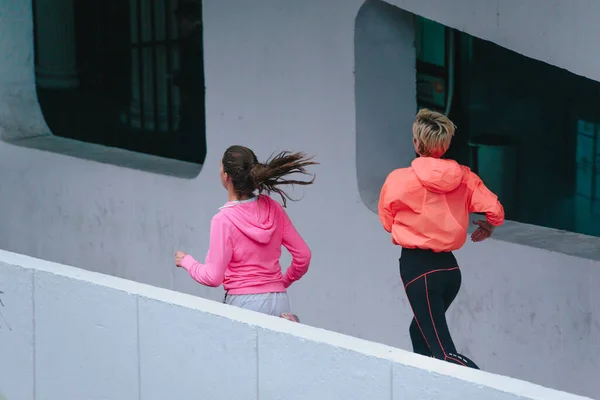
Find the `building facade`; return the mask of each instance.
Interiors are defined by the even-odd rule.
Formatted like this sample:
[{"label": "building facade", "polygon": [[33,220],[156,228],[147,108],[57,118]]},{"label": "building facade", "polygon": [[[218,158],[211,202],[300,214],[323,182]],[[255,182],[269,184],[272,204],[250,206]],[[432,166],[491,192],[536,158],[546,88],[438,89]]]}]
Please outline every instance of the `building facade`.
[{"label": "building facade", "polygon": [[[261,159],[282,148],[314,153],[319,162],[316,185],[293,192],[302,201],[289,204],[289,213],[313,250],[313,263],[307,276],[291,289],[292,304],[305,323],[408,349],[409,310],[399,279],[396,250],[373,212],[381,184],[391,169],[408,165],[414,156],[409,129],[417,107],[425,106],[447,111],[459,127],[451,155],[475,168],[506,203],[509,221],[490,242],[468,245],[457,254],[464,272],[463,289],[448,317],[460,348],[487,370],[594,397],[600,394],[596,376],[600,338],[600,271],[598,142],[600,60],[595,53],[599,7],[593,0],[477,1],[348,1],[205,0],[202,9],[203,65],[206,94],[198,112],[205,113],[206,157],[202,166],[194,155],[184,156],[195,144],[177,136],[181,94],[170,79],[182,66],[173,12],[177,2],[140,0],[127,5],[106,1],[106,8],[86,9],[78,2],[63,0],[1,0],[0,5],[0,163],[2,171],[0,205],[0,248],[218,300],[223,290],[202,288],[173,266],[173,252],[183,249],[201,258],[207,248],[210,219],[226,199],[217,175],[221,153],[232,143],[253,147]],[[90,15],[104,15],[93,29]]]}]

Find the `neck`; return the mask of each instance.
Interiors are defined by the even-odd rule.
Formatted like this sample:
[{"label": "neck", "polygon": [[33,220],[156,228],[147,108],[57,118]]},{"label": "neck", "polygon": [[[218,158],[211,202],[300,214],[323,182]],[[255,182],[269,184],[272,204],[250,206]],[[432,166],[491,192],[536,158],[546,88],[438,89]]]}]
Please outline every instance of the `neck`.
[{"label": "neck", "polygon": [[228,201],[235,201],[239,200],[238,197],[233,190],[228,190]]},{"label": "neck", "polygon": [[238,196],[233,189],[228,189],[228,201],[239,201],[246,200],[254,196],[251,196],[244,195],[242,196]]}]

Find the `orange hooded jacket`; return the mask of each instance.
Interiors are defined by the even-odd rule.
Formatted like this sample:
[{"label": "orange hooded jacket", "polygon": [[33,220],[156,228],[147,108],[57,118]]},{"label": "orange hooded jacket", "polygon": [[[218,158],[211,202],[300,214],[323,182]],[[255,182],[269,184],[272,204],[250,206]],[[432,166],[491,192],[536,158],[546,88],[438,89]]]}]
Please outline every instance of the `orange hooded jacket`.
[{"label": "orange hooded jacket", "polygon": [[378,208],[379,216],[386,231],[391,232],[393,243],[406,248],[414,248],[429,249],[437,252],[458,250],[466,241],[470,213],[485,213],[487,221],[494,226],[500,226],[504,221],[504,210],[496,195],[485,186],[480,178],[467,167],[463,166],[452,160],[423,157],[419,157],[412,162],[411,167],[398,169],[389,174],[381,191]]}]

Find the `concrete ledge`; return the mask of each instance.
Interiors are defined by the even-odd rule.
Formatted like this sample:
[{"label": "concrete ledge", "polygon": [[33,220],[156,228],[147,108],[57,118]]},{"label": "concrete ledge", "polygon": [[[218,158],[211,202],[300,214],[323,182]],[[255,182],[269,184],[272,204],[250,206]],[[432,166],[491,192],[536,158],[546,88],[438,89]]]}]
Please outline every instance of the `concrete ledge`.
[{"label": "concrete ledge", "polygon": [[28,148],[52,152],[77,158],[87,160],[164,175],[187,179],[193,179],[198,177],[203,165],[171,159],[115,148],[69,139],[48,134],[38,136],[13,139],[4,139],[5,143]]},{"label": "concrete ledge", "polygon": [[421,399],[509,399],[564,400],[584,398],[510,378],[465,368],[368,341],[232,307],[212,301],[0,250],[0,277],[3,305],[0,311],[12,329],[1,327],[0,392],[8,399],[60,398],[64,400],[88,397],[111,399],[137,398],[152,399],[200,397],[214,399],[346,399]]},{"label": "concrete ledge", "polygon": [[512,221],[506,221],[504,225],[497,230],[494,235],[494,239],[550,251],[592,260],[600,261],[600,237],[589,236],[572,232],[538,226]]}]

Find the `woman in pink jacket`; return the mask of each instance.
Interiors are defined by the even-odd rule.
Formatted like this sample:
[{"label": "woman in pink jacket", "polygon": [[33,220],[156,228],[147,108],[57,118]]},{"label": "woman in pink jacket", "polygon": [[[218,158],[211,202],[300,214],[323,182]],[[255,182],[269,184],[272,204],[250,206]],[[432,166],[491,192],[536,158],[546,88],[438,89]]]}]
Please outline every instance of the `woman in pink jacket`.
[{"label": "woman in pink jacket", "polygon": [[[212,219],[211,224],[209,249],[203,264],[195,260],[191,255],[178,251],[175,256],[176,265],[187,270],[193,279],[206,286],[219,287],[222,283],[226,292],[224,303],[267,314],[289,318],[290,309],[286,289],[307,272],[311,258],[310,249],[295,228],[285,211],[286,198],[292,200],[279,186],[288,184],[297,185],[310,185],[315,180],[303,181],[285,178],[292,173],[308,174],[305,167],[318,164],[302,153],[282,152],[261,164],[252,150],[242,146],[231,146],[225,152],[221,162],[220,176],[223,186],[227,189],[229,200]],[[293,261],[283,274],[279,263],[282,245],[291,253]],[[268,196],[273,191],[281,196],[283,206]]]}]

